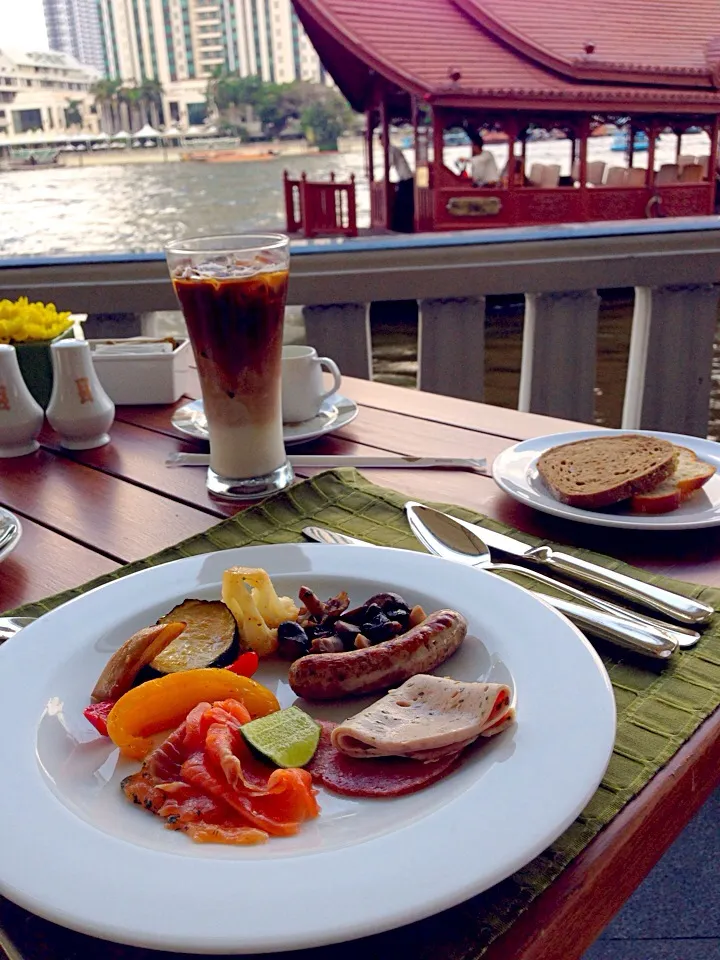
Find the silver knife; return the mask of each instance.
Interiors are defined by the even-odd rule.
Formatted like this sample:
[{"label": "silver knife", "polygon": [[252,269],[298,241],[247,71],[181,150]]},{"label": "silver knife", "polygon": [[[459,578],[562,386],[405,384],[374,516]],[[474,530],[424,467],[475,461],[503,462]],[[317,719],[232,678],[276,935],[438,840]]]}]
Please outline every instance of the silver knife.
[{"label": "silver knife", "polygon": [[[592,563],[554,550],[547,546],[533,547],[521,541],[483,526],[453,517],[462,526],[474,533],[492,549],[551,569],[556,573],[614,594],[627,601],[643,606],[679,623],[690,624],[707,623],[714,613],[713,608],[705,604]],[[431,509],[410,500],[406,505]]]},{"label": "silver knife", "polygon": [[[539,599],[563,614],[582,629],[625,648],[660,659],[667,659],[677,648],[677,644],[668,638],[658,637],[647,632],[637,621],[610,615],[596,608],[574,603],[544,594],[533,594]],[[322,543],[355,545],[373,547],[377,545],[347,535],[315,526],[304,527],[302,533],[310,539]],[[451,558],[457,562],[466,562],[474,566],[470,561],[461,561],[458,555]]]}]

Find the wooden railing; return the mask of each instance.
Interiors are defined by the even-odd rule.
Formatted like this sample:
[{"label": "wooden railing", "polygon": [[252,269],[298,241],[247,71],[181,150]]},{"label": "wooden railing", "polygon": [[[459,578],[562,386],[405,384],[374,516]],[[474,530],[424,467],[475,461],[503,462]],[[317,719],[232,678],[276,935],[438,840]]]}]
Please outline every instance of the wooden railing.
[{"label": "wooden railing", "polygon": [[351,174],[349,182],[336,182],[334,173],[330,173],[330,181],[309,181],[303,172],[299,180],[291,180],[285,170],[284,175],[284,189],[286,213],[286,230],[291,234],[298,232],[309,238],[321,236],[340,236],[353,237],[357,236],[357,226],[355,184],[355,175]]},{"label": "wooden railing", "polygon": [[[420,314],[419,385],[430,392],[483,400],[485,296],[524,292],[526,302],[519,406],[524,410],[587,421],[593,417],[599,289],[635,287],[635,305],[622,427],[672,430],[699,435],[707,434],[713,349],[717,323],[720,270],[720,218],[706,217],[473,232],[294,244],[288,303],[303,306],[308,341],[322,354],[333,356],[346,374],[371,378],[370,302],[417,299]],[[24,295],[70,305],[75,312],[132,314],[178,309],[162,255],[0,261],[0,298]]]}]

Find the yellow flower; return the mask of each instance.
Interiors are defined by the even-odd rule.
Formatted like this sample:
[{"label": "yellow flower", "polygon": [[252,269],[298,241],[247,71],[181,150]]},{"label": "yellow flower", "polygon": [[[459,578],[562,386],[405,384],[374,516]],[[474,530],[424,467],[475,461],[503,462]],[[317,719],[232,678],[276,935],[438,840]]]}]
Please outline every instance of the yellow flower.
[{"label": "yellow flower", "polygon": [[52,340],[67,330],[72,324],[70,311],[58,312],[54,304],[30,303],[27,297],[21,297],[16,301],[0,300],[0,343],[13,343]]}]

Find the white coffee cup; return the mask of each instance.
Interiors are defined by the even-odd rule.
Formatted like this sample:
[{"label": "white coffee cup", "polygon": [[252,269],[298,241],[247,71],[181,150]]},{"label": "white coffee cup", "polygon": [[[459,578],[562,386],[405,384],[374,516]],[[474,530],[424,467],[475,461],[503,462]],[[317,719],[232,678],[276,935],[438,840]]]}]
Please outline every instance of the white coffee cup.
[{"label": "white coffee cup", "polygon": [[[339,369],[332,359],[318,356],[315,348],[308,346],[293,345],[282,347],[282,404],[283,422],[288,423],[302,422],[314,418],[319,412],[322,402],[338,390],[342,379]],[[323,367],[334,377],[333,387],[325,391],[322,374]]]}]

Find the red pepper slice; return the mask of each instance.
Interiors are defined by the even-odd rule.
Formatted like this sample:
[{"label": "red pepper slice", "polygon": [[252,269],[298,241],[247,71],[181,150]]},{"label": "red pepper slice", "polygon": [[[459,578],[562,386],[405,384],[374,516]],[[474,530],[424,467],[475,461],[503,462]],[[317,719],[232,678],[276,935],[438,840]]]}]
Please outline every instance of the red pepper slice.
[{"label": "red pepper slice", "polygon": [[232,664],[225,668],[236,674],[245,677],[252,677],[258,669],[259,661],[258,654],[254,651],[243,652]]},{"label": "red pepper slice", "polygon": [[117,701],[107,700],[92,704],[85,708],[83,715],[102,736],[108,737],[107,721],[107,717]]}]

